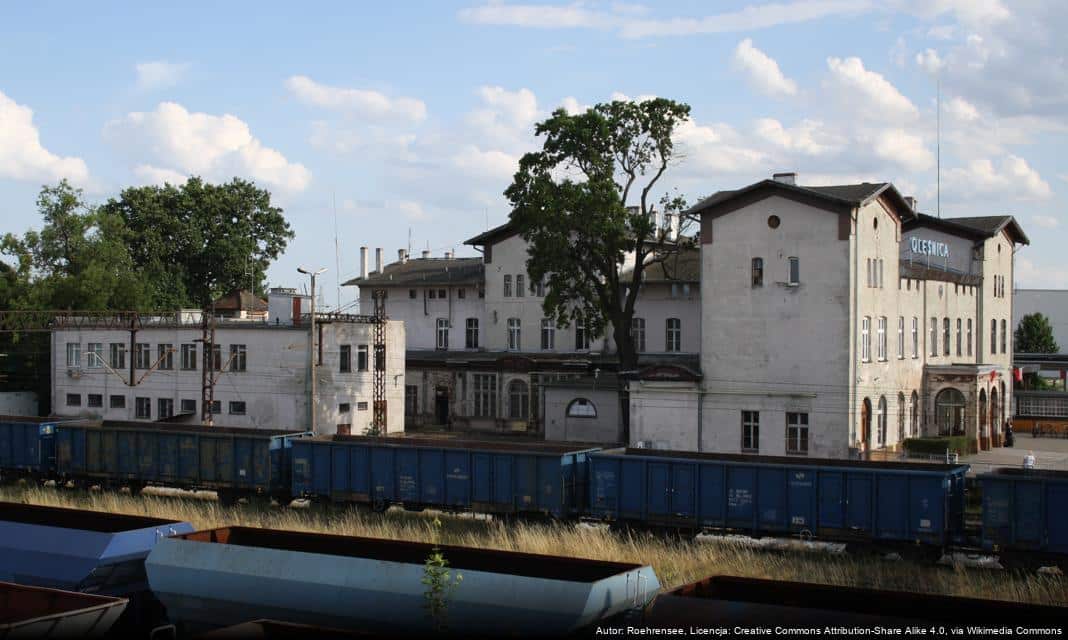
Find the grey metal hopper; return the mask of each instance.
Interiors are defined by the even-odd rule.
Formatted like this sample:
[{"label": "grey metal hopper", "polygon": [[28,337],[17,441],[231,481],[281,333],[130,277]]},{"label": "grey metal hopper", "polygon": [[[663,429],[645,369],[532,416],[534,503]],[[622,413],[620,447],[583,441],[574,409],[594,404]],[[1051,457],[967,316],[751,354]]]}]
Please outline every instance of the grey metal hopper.
[{"label": "grey metal hopper", "polygon": [[[261,618],[370,632],[411,633],[435,630],[436,625],[425,609],[424,563],[433,548],[431,544],[238,527],[230,527],[186,534],[160,540],[145,562],[151,588],[167,608],[169,617],[191,631],[227,626]],[[450,568],[464,577],[448,601],[445,625],[451,633],[560,635],[579,630],[628,610],[644,607],[661,587],[650,566],[460,547],[440,546]]]}]

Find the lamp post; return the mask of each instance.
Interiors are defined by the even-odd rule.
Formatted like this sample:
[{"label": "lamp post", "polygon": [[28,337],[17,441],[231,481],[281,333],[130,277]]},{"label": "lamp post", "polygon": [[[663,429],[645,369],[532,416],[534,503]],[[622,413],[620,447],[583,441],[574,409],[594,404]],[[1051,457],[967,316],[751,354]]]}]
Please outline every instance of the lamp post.
[{"label": "lamp post", "polygon": [[322,268],[315,271],[311,271],[302,267],[298,267],[297,272],[311,276],[310,328],[309,377],[310,381],[309,392],[309,423],[311,432],[317,435],[316,424],[316,410],[315,406],[316,396],[316,334],[315,311],[316,277],[328,269]]}]

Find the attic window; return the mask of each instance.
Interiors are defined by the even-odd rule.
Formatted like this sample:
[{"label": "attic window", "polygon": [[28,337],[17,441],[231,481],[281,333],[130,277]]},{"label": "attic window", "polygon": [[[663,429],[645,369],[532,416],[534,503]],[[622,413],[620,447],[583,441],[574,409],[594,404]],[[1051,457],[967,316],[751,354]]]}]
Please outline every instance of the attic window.
[{"label": "attic window", "polygon": [[877,230],[878,228],[878,217],[876,216],[877,217],[873,217],[873,229]]},{"label": "attic window", "polygon": [[776,215],[770,215],[767,221],[769,228],[773,229],[777,229],[780,225],[780,218]]}]

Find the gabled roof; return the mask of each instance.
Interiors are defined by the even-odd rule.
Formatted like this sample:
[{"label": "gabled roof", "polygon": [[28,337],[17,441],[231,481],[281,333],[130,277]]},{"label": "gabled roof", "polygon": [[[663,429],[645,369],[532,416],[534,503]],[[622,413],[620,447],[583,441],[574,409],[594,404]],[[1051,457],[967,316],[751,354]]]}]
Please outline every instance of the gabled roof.
[{"label": "gabled roof", "polygon": [[484,276],[484,265],[481,257],[466,257],[462,258],[423,258],[409,259],[404,262],[395,262],[384,267],[382,273],[371,272],[366,279],[358,277],[344,282],[342,286],[353,286],[376,285],[380,286],[481,284]]},{"label": "gabled roof", "polygon": [[268,306],[267,301],[246,290],[233,290],[214,301],[213,306],[216,311],[241,311],[264,312],[268,311]]},{"label": "gabled roof", "polygon": [[1013,216],[1009,215],[1001,215],[998,216],[960,217],[948,219],[949,221],[984,233],[988,237],[994,236],[1005,229],[1014,242],[1030,245],[1029,240]]},{"label": "gabled roof", "polygon": [[763,191],[769,196],[777,194],[805,198],[816,204],[823,204],[832,209],[845,210],[861,206],[885,194],[896,205],[899,212],[907,212],[911,217],[911,208],[894,186],[890,183],[864,183],[848,185],[816,186],[808,186],[796,185],[770,179],[766,179],[740,189],[720,191],[690,207],[685,213],[692,215],[716,209],[747,196],[758,199]]},{"label": "gabled roof", "polygon": [[508,222],[488,230],[469,239],[464,242],[465,245],[478,246],[484,246],[499,241],[516,234],[518,231],[510,219]]}]

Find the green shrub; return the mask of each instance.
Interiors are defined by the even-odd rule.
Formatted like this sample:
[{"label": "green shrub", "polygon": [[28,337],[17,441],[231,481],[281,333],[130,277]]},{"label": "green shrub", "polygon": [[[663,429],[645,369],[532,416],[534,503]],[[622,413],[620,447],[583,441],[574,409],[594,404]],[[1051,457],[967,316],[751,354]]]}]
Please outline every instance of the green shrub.
[{"label": "green shrub", "polygon": [[976,444],[971,437],[963,436],[950,436],[919,438],[910,438],[905,440],[903,446],[909,454],[921,454],[938,455],[943,454],[947,451],[964,455],[972,454],[977,452]]}]

